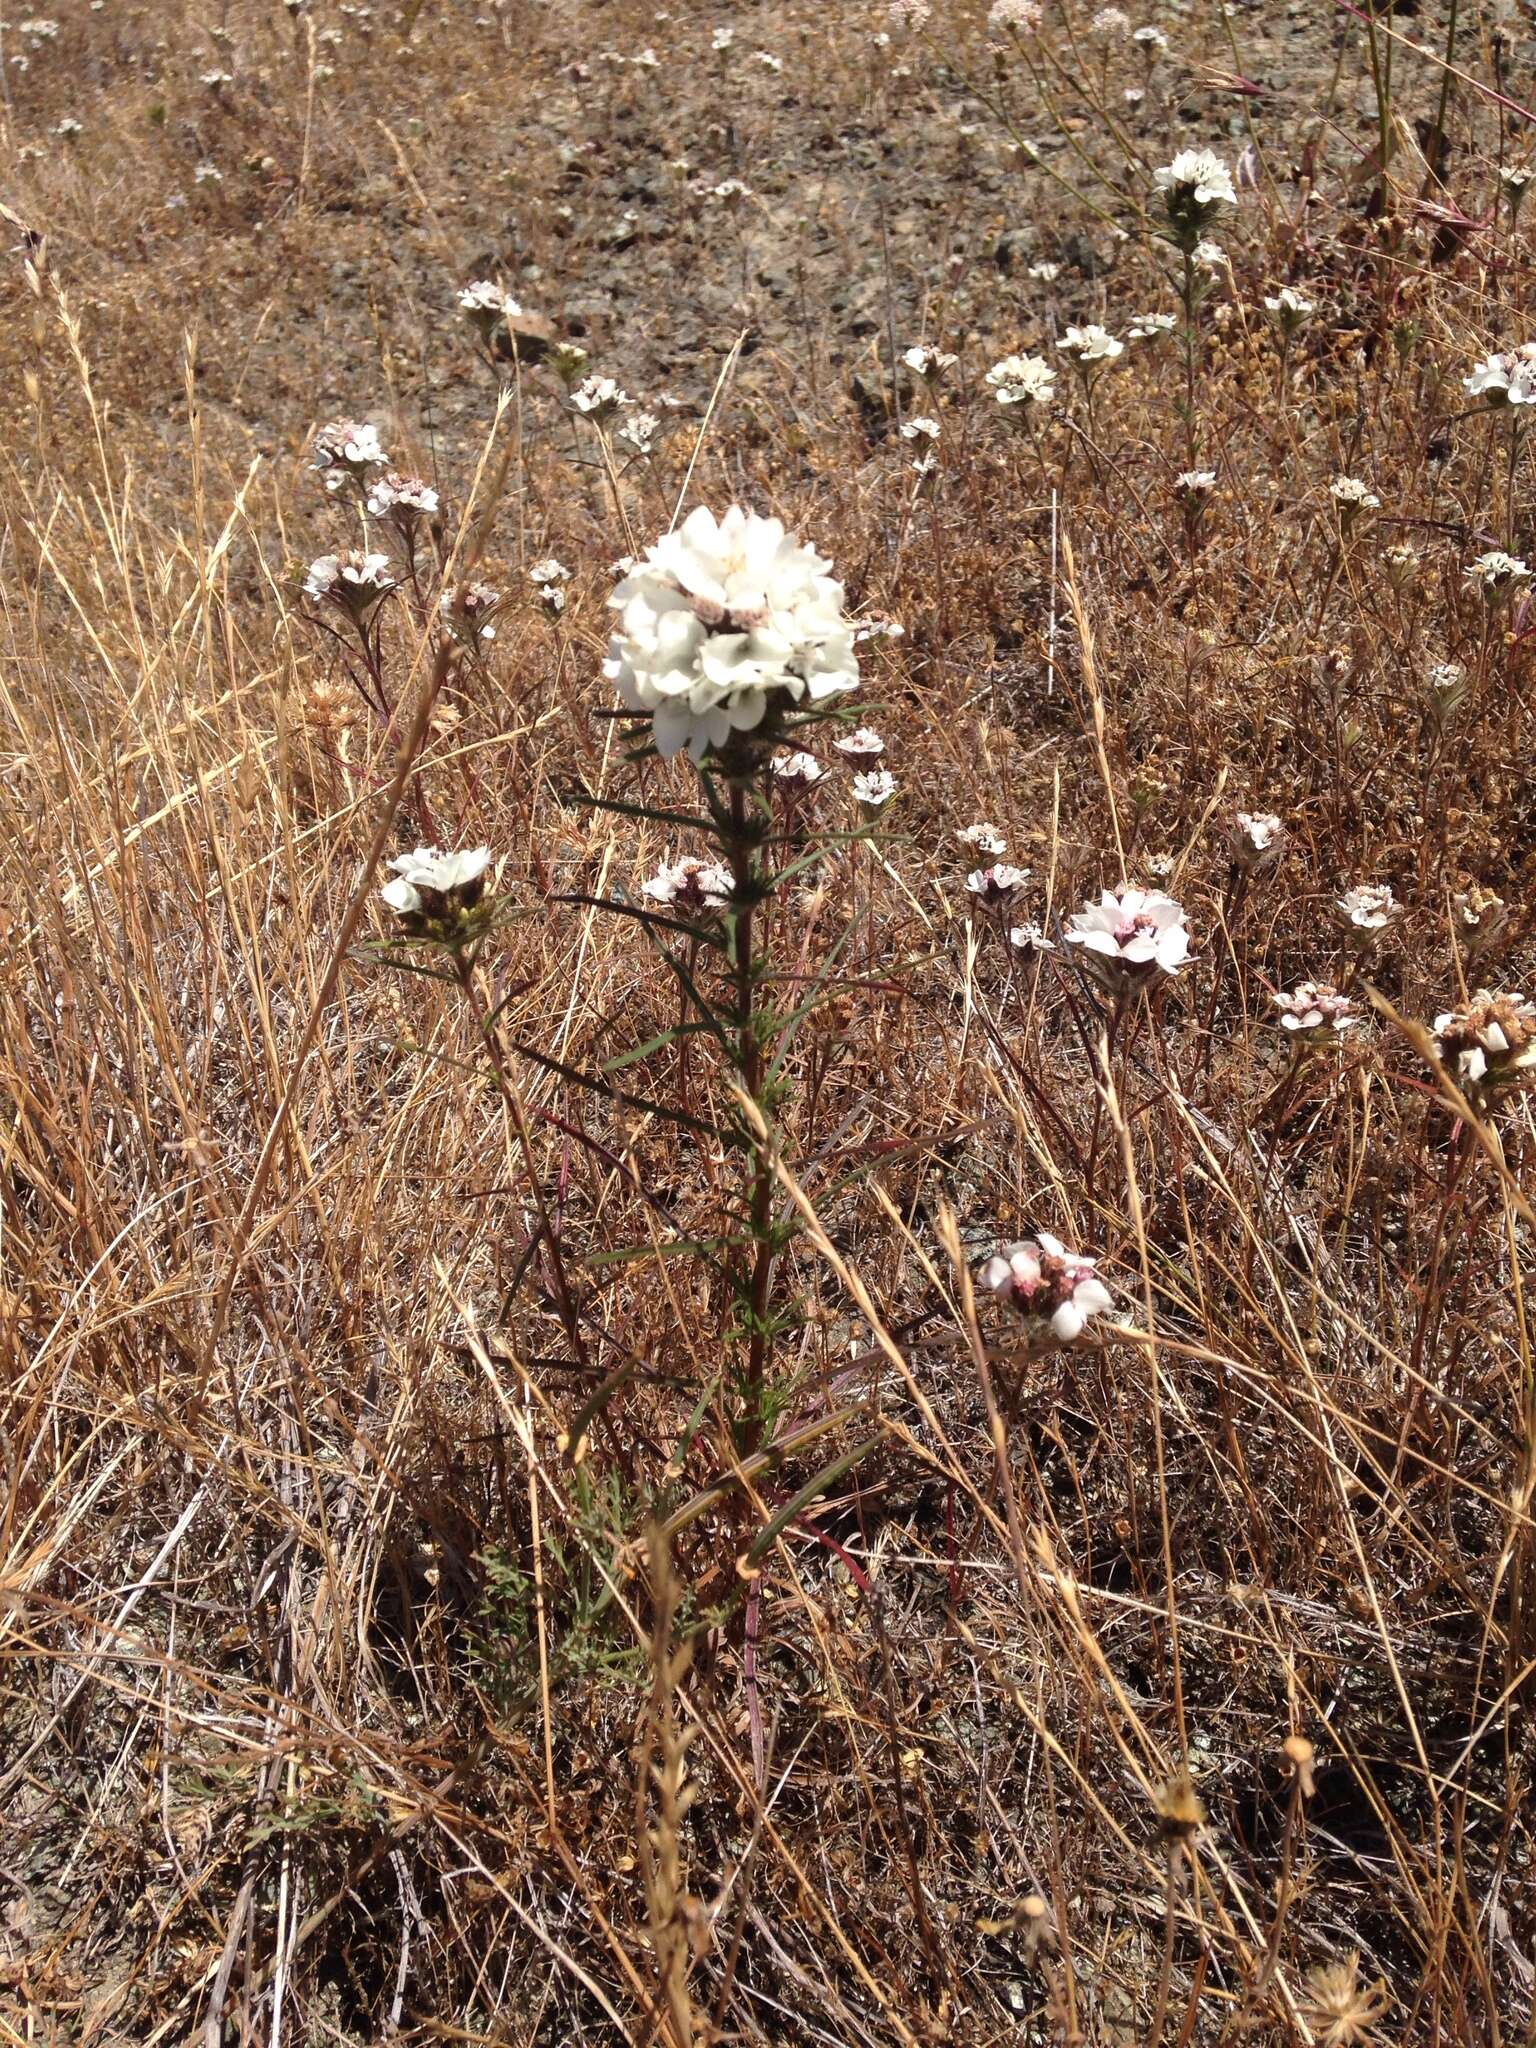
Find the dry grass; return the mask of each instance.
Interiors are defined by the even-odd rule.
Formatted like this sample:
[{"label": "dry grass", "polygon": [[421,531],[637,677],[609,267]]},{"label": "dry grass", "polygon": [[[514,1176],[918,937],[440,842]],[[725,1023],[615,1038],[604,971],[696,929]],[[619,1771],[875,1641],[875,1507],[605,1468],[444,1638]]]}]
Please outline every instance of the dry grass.
[{"label": "dry grass", "polygon": [[[880,12],[742,7],[723,55],[707,19],[629,7],[229,7],[68,6],[56,40],[2,30],[4,193],[34,240],[0,279],[3,440],[3,1547],[0,1564],[0,2026],[26,2041],[987,2044],[1529,2041],[1536,1970],[1528,1707],[1536,1665],[1529,1105],[1461,1099],[1421,1028],[1475,985],[1530,976],[1531,612],[1485,609],[1461,572],[1485,548],[1533,546],[1527,467],[1460,386],[1474,358],[1522,340],[1533,271],[1496,176],[1530,144],[1525,54],[1463,10],[1439,181],[1429,170],[1446,22],[1428,10],[1377,24],[1170,11],[1157,67],[1053,6],[1041,62],[994,65],[974,6],[879,48]],[[687,499],[770,509],[835,559],[856,611],[906,627],[864,647],[859,712],[883,730],[902,794],[874,841],[857,843],[841,771],[810,800],[826,854],[777,896],[768,929],[782,973],[826,980],[788,1066],[771,1193],[799,1231],[781,1263],[762,1444],[738,1424],[744,1345],[720,1271],[675,1247],[733,1227],[736,1157],[670,1112],[728,1126],[730,1073],[695,1039],[579,1084],[678,1022],[678,985],[636,922],[604,911],[690,840],[574,794],[688,809],[687,768],[628,764],[601,672],[613,558],[658,534]],[[353,537],[304,452],[334,413],[362,414],[444,494],[442,555],[381,631],[392,724],[370,711],[288,569]],[[1085,400],[1064,367],[1041,435],[1007,431],[982,373],[1073,321],[1177,309],[1177,260],[1146,232],[1150,167],[1191,141],[1237,154],[1252,133],[1253,184],[1219,234],[1232,262],[1207,304],[1191,419],[1179,339],[1135,345]],[[1048,922],[1109,882],[1158,874],[1191,914],[1194,964],[1115,1034],[1065,947],[1031,975],[966,897],[963,825],[1001,826]],[[503,1087],[456,987],[396,970],[380,860],[426,835],[493,846],[509,914],[481,967]],[[680,397],[657,459],[609,472],[546,369],[479,362],[453,299],[475,275],[502,277],[633,392]],[[1030,1359],[970,1271],[1000,1242],[1040,1228],[1101,1256],[1129,1326],[1101,1347]],[[1373,1021],[1341,1050],[1296,1063],[1270,1021],[1273,990],[1351,975]],[[438,635],[434,598],[473,571],[511,594],[485,660]],[[1362,961],[1344,950],[1328,906],[1355,882],[1391,882],[1406,913]],[[1286,819],[1283,863],[1244,881],[1225,836],[1239,806]],[[1506,899],[1509,924],[1477,960],[1453,900],[1475,887]],[[920,337],[962,356],[939,401],[891,366]],[[1283,353],[1261,301],[1290,278],[1319,308]],[[937,475],[918,488],[899,418],[940,415]],[[544,612],[525,570],[551,551],[574,569],[564,613]],[[1381,506],[1341,533],[1329,481],[1364,478]],[[1190,465],[1220,473],[1194,529],[1172,486]],[[1442,721],[1426,678],[1451,660],[1470,687]],[[1402,137],[1383,194],[1365,156],[1383,127]],[[689,175],[754,187],[738,208],[691,195]],[[1383,551],[1407,539],[1421,560],[1396,590]]]}]

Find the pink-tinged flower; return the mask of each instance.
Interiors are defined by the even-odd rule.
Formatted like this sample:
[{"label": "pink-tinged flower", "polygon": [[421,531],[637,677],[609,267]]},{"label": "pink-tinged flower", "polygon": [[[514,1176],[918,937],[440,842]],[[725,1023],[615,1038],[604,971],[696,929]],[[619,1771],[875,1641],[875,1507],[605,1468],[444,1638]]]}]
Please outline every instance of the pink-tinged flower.
[{"label": "pink-tinged flower", "polygon": [[1280,1027],[1305,1043],[1320,1045],[1330,1043],[1359,1026],[1362,1020],[1355,1002],[1328,983],[1305,982],[1288,992],[1277,992],[1273,998]]},{"label": "pink-tinged flower", "polygon": [[892,801],[897,792],[897,781],[892,772],[883,768],[855,775],[852,785],[854,798],[864,812],[871,816],[881,810]]},{"label": "pink-tinged flower", "polygon": [[1181,970],[1190,953],[1185,910],[1166,894],[1125,886],[1103,891],[1099,902],[1073,915],[1066,942],[1081,949],[1083,967],[1112,995],[1118,998],[1141,989],[1149,989]]},{"label": "pink-tinged flower", "polygon": [[1010,905],[1028,879],[1030,871],[1002,863],[997,863],[986,868],[976,870],[967,876],[965,886],[981,908],[991,910],[1003,909]]},{"label": "pink-tinged flower", "polygon": [[314,469],[323,474],[326,490],[334,492],[350,483],[361,487],[370,470],[387,466],[387,457],[375,427],[369,423],[338,419],[319,429],[313,445]]},{"label": "pink-tinged flower", "polygon": [[663,864],[655,875],[642,885],[644,896],[675,909],[687,916],[722,910],[730,906],[733,878],[730,869],[722,863],[704,861],[692,856],[683,856],[674,865]]},{"label": "pink-tinged flower", "polygon": [[854,768],[872,767],[881,760],[886,750],[884,741],[873,728],[862,727],[832,743]]},{"label": "pink-tinged flower", "polygon": [[1358,942],[1368,944],[1402,915],[1403,908],[1396,899],[1389,884],[1376,885],[1357,885],[1344,892],[1335,902],[1333,909],[1335,921],[1347,936]]},{"label": "pink-tinged flower", "polygon": [[366,505],[369,516],[388,519],[405,533],[412,531],[422,518],[430,517],[438,512],[440,503],[437,491],[423,479],[389,471],[368,485]]},{"label": "pink-tinged flower", "polygon": [[494,587],[482,582],[474,582],[456,590],[445,591],[439,604],[444,622],[455,636],[469,645],[494,641],[496,634],[494,621],[505,603],[504,595]]},{"label": "pink-tinged flower", "polygon": [[1536,1067],[1536,1007],[1519,994],[1478,990],[1467,1006],[1441,1014],[1434,1022],[1434,1051],[1464,1091],[1476,1102],[1524,1082]]},{"label": "pink-tinged flower", "polygon": [[1112,1294],[1097,1276],[1095,1259],[1069,1252],[1055,1237],[1041,1231],[1037,1238],[1011,1243],[987,1262],[978,1275],[979,1282],[1013,1306],[1021,1316],[1029,1349],[1042,1353],[1077,1345],[1094,1317],[1108,1314],[1114,1306]]},{"label": "pink-tinged flower", "polygon": [[790,751],[775,754],[770,761],[770,770],[777,784],[790,793],[800,793],[810,789],[821,780],[826,771],[814,755],[804,751]]}]

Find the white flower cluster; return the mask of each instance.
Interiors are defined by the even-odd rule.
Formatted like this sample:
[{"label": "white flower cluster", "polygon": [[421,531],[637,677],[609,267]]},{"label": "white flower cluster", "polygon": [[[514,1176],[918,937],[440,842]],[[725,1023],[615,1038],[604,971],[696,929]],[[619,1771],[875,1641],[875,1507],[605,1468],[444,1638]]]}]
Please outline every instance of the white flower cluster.
[{"label": "white flower cluster", "polygon": [[1464,388],[1470,396],[1480,399],[1490,408],[1528,406],[1536,403],[1536,343],[1525,343],[1509,351],[1493,353],[1477,364],[1463,380]]},{"label": "white flower cluster", "polygon": [[369,423],[343,419],[329,423],[316,434],[313,449],[314,459],[313,468],[323,475],[326,490],[334,492],[350,484],[361,486],[372,469],[386,467],[388,459],[375,427]]},{"label": "white flower cluster", "polygon": [[1063,333],[1058,344],[1062,350],[1074,355],[1082,367],[1113,361],[1123,353],[1125,345],[1100,325],[1090,323],[1085,325],[1070,325]]},{"label": "white flower cluster", "polygon": [[1072,916],[1066,942],[1080,949],[1084,966],[1112,996],[1121,997],[1138,989],[1149,988],[1181,970],[1190,952],[1185,910],[1166,894],[1123,885],[1102,891],[1098,905],[1091,904]]},{"label": "white flower cluster", "polygon": [[1462,1087],[1480,1094],[1519,1083],[1536,1067],[1536,1007],[1519,994],[1478,990],[1467,1006],[1441,1014],[1434,1022],[1435,1051]]},{"label": "white flower cluster", "polygon": [[733,507],[720,519],[702,507],[648,550],[645,559],[613,592],[609,605],[619,616],[604,669],[629,709],[651,713],[656,749],[667,759],[686,747],[694,761],[796,708],[857,687],[858,667],[851,626],[843,613],[843,587],[829,575],[831,564],[787,534],[782,522]]},{"label": "white flower cluster", "polygon": [[1095,1259],[1072,1253],[1055,1237],[1042,1231],[1036,1238],[1010,1244],[988,1261],[978,1276],[981,1284],[1012,1305],[1022,1318],[1031,1350],[1044,1351],[1076,1345],[1094,1317],[1106,1314],[1113,1308],[1113,1296],[1097,1276]]},{"label": "white flower cluster", "polygon": [[642,885],[642,893],[652,900],[691,915],[728,908],[731,899],[734,877],[724,863],[704,861],[694,856],[683,856],[674,864],[663,864],[655,875]]},{"label": "white flower cluster", "polygon": [[997,403],[1006,408],[1040,406],[1050,403],[1054,396],[1056,372],[1044,359],[1033,356],[1010,355],[994,365],[986,374],[985,382],[994,390]]},{"label": "white flower cluster", "polygon": [[401,917],[412,918],[437,912],[448,906],[467,909],[478,899],[492,857],[488,846],[446,854],[431,846],[424,845],[389,862],[395,878],[381,890],[382,900]]},{"label": "white flower cluster", "polygon": [[1287,992],[1277,992],[1273,998],[1282,1029],[1307,1043],[1325,1044],[1358,1027],[1361,1021],[1356,1003],[1329,984],[1306,982]]}]

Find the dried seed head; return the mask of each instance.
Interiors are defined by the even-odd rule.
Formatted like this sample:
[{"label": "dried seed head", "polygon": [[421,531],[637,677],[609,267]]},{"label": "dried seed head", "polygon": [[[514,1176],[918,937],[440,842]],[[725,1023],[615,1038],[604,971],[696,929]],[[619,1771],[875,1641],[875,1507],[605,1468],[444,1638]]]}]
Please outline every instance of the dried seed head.
[{"label": "dried seed head", "polygon": [[1314,1771],[1315,1747],[1306,1737],[1293,1733],[1286,1738],[1282,1745],[1282,1753],[1294,1774],[1303,1798],[1314,1797],[1316,1789]]},{"label": "dried seed head", "polygon": [[1365,2048],[1388,2002],[1385,1986],[1380,1980],[1373,1986],[1363,1988],[1359,1981],[1359,1956],[1352,1950],[1343,1961],[1314,1968],[1307,1976],[1308,1993],[1302,2009],[1320,2048]]},{"label": "dried seed head", "polygon": [[1161,1836],[1170,1847],[1191,1842],[1205,1822],[1205,1812],[1187,1772],[1182,1771],[1157,1790],[1154,1801]]}]

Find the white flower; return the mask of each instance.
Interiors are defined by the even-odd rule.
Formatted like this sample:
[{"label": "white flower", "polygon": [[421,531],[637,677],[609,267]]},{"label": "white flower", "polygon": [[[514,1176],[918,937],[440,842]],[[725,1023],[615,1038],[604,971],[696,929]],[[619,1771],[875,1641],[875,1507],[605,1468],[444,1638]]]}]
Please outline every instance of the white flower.
[{"label": "white flower", "polygon": [[1230,259],[1218,243],[1208,239],[1202,239],[1196,243],[1193,253],[1193,259],[1197,266],[1213,273],[1230,267]]},{"label": "white flower", "polygon": [[388,863],[395,877],[381,892],[384,902],[404,918],[437,913],[449,907],[468,908],[478,899],[492,854],[487,846],[447,854],[424,844],[411,853],[399,856]]},{"label": "white flower", "polygon": [[1134,30],[1132,40],[1150,50],[1166,51],[1169,46],[1166,34],[1157,26],[1147,25]]},{"label": "white flower", "polygon": [[720,521],[703,507],[649,549],[644,563],[617,586],[608,603],[620,616],[604,669],[630,710],[651,712],[656,747],[667,758],[686,747],[695,760],[801,703],[815,704],[858,685],[858,669],[850,624],[843,614],[843,587],[830,576],[828,562],[787,534],[781,522],[732,507]]},{"label": "white flower", "polygon": [[64,115],[54,126],[51,131],[56,136],[66,141],[72,141],[83,132],[83,124],[78,118],[71,115]]},{"label": "white flower", "polygon": [[1105,40],[1127,35],[1130,30],[1130,18],[1117,6],[1106,6],[1095,14],[1090,23],[1090,32]]},{"label": "white flower", "polygon": [[1470,396],[1481,398],[1489,407],[1536,405],[1536,363],[1531,359],[1527,345],[1517,350],[1492,354],[1482,362],[1475,365],[1471,373],[1463,379],[1463,386]]},{"label": "white flower", "polygon": [[1211,150],[1191,150],[1180,151],[1170,163],[1157,169],[1153,175],[1156,188],[1167,195],[1171,211],[1175,203],[1191,204],[1200,210],[1220,205],[1236,205],[1236,195],[1229,166]]},{"label": "white flower", "polygon": [[1177,325],[1176,316],[1170,313],[1152,313],[1135,316],[1127,331],[1129,341],[1162,339],[1173,332]]},{"label": "white flower", "polygon": [[871,811],[882,808],[895,797],[898,782],[890,770],[878,769],[855,775],[852,785],[853,794],[857,803]]},{"label": "white flower", "polygon": [[1441,1014],[1434,1022],[1434,1041],[1437,1054],[1463,1087],[1481,1094],[1518,1083],[1536,1066],[1536,1007],[1517,993],[1495,993],[1478,989],[1468,1006]]},{"label": "white flower", "polygon": [[400,525],[411,525],[418,518],[436,513],[439,508],[438,492],[422,479],[390,471],[369,485],[366,504],[369,515],[376,517],[393,517]]},{"label": "white flower", "polygon": [[1123,886],[1102,892],[1098,905],[1087,905],[1072,917],[1067,942],[1082,949],[1084,966],[1115,997],[1153,984],[1180,971],[1190,952],[1185,910],[1165,894]]},{"label": "white flower", "polygon": [[1403,912],[1390,886],[1383,885],[1357,885],[1344,892],[1334,903],[1335,919],[1347,933],[1360,938],[1367,938],[1394,923]]},{"label": "white flower", "polygon": [[734,31],[730,26],[722,25],[715,28],[712,35],[712,48],[718,52],[726,51],[733,45],[735,38]]},{"label": "white flower", "polygon": [[656,436],[660,431],[660,421],[654,413],[642,410],[633,414],[619,429],[617,438],[643,456],[652,453]]},{"label": "white flower", "polygon": [[386,466],[388,459],[375,427],[368,423],[342,419],[329,423],[316,434],[313,469],[323,474],[327,490],[336,491],[350,482],[361,485],[369,469]]},{"label": "white flower", "polygon": [[1501,182],[1507,190],[1522,192],[1536,174],[1536,169],[1529,165],[1507,165],[1500,172]]},{"label": "white flower", "polygon": [[889,0],[888,17],[893,27],[914,32],[925,26],[931,15],[930,0]]},{"label": "white flower", "polygon": [[710,196],[716,200],[726,204],[743,201],[752,196],[751,188],[739,179],[728,178],[709,188]]},{"label": "white flower", "polygon": [[920,344],[909,348],[903,353],[902,361],[914,374],[925,380],[938,380],[958,361],[955,355],[926,344]]},{"label": "white flower", "polygon": [[783,60],[776,55],[766,50],[757,50],[752,55],[751,61],[759,64],[771,72],[780,74],[783,70]]},{"label": "white flower", "polygon": [[732,871],[722,863],[709,863],[692,856],[685,856],[673,865],[663,864],[654,876],[642,885],[645,896],[689,914],[727,908],[731,900],[733,883]]},{"label": "white flower", "polygon": [[994,0],[988,16],[988,26],[994,35],[1009,33],[1021,35],[1033,35],[1039,31],[1043,20],[1043,10],[1036,0]]},{"label": "white flower", "polygon": [[1519,585],[1529,581],[1532,572],[1524,560],[1496,550],[1484,553],[1468,564],[1464,573],[1468,581],[1479,587],[1489,604],[1498,603]]},{"label": "white flower", "polygon": [[215,93],[220,93],[225,87],[234,84],[233,75],[224,70],[214,69],[200,75],[200,83],[206,88]]},{"label": "white flower", "polygon": [[1056,282],[1061,274],[1061,264],[1051,261],[1039,261],[1028,266],[1027,275],[1031,278],[1048,284]]},{"label": "white flower", "polygon": [[584,378],[571,393],[571,404],[576,411],[599,420],[605,419],[618,409],[630,406],[634,402],[613,379],[594,375]]},{"label": "white flower", "polygon": [[1056,373],[1050,364],[1039,357],[1012,355],[994,365],[986,374],[985,382],[995,390],[997,403],[1003,406],[1046,404],[1053,399]]},{"label": "white flower", "polygon": [[922,439],[933,443],[940,437],[941,429],[938,421],[926,416],[914,416],[903,423],[901,430],[902,437],[909,440]]},{"label": "white flower", "polygon": [[1181,472],[1174,480],[1174,488],[1179,494],[1192,499],[1200,499],[1209,495],[1216,488],[1217,476],[1214,471],[1201,470]]},{"label": "white flower", "polygon": [[905,636],[905,628],[898,621],[873,618],[857,622],[854,629],[854,639],[856,643],[882,639],[899,640]]},{"label": "white flower", "polygon": [[1075,354],[1082,365],[1112,361],[1124,352],[1124,344],[1098,324],[1068,326],[1057,345],[1064,351]]},{"label": "white flower", "polygon": [[1314,303],[1293,286],[1285,285],[1276,294],[1264,296],[1264,306],[1284,334],[1295,333],[1316,311]]},{"label": "white flower", "polygon": [[303,588],[305,595],[317,599],[330,599],[358,617],[371,610],[396,584],[389,570],[389,559],[385,554],[347,550],[315,559],[309,566]]},{"label": "white flower", "polygon": [[1448,662],[1432,666],[1428,679],[1428,688],[1437,715],[1443,719],[1455,711],[1465,697],[1469,684],[1467,672],[1460,663]]},{"label": "white flower", "polygon": [[1109,1313],[1114,1306],[1112,1294],[1096,1274],[1096,1260],[1069,1252],[1057,1238],[1041,1231],[1036,1238],[1010,1244],[988,1261],[977,1276],[981,1285],[998,1294],[1022,1315],[1031,1349],[1046,1350],[1072,1346],[1079,1341],[1092,1318]]},{"label": "white flower", "polygon": [[998,829],[990,823],[980,822],[971,825],[957,832],[956,836],[959,841],[977,853],[992,859],[1000,858],[1007,850],[1008,842]]},{"label": "white flower", "polygon": [[979,907],[996,910],[1009,904],[1028,880],[1030,871],[999,862],[984,869],[978,869],[967,876],[965,886],[968,892],[978,899]]},{"label": "white flower", "polygon": [[822,778],[826,771],[814,755],[804,751],[778,752],[770,760],[770,769],[776,781],[791,791],[809,790]]},{"label": "white flower", "polygon": [[1408,541],[1398,541],[1383,550],[1382,561],[1389,585],[1396,590],[1404,590],[1411,584],[1418,571],[1421,559],[1417,550]]},{"label": "white flower", "polygon": [[877,763],[885,752],[885,742],[873,728],[861,727],[834,742],[834,747],[854,765]]},{"label": "white flower", "polygon": [[572,572],[556,558],[552,556],[532,564],[527,572],[529,579],[535,586],[543,588],[570,580]]},{"label": "white flower", "polygon": [[505,319],[519,317],[522,311],[520,304],[497,282],[485,278],[470,283],[460,289],[457,296],[459,308],[471,322],[481,329],[487,336]]},{"label": "white flower", "polygon": [[1380,501],[1362,481],[1343,475],[1336,475],[1330,484],[1330,493],[1343,512],[1350,513],[1379,508]]},{"label": "white flower", "polygon": [[223,182],[223,174],[217,165],[209,160],[195,165],[193,176],[195,185],[218,184]]},{"label": "white flower", "polygon": [[1281,1028],[1310,1042],[1323,1043],[1358,1027],[1361,1021],[1357,1007],[1350,997],[1342,994],[1331,985],[1306,982],[1287,992],[1277,992],[1273,997]]},{"label": "white flower", "polygon": [[1040,924],[1034,921],[1027,921],[1010,928],[1008,936],[1010,946],[1024,957],[1025,964],[1038,964],[1040,958],[1045,953],[1057,950],[1055,943],[1049,938]]},{"label": "white flower", "polygon": [[1236,815],[1230,835],[1231,855],[1239,866],[1257,872],[1273,864],[1282,855],[1288,834],[1281,819],[1274,814],[1240,811]]},{"label": "white flower", "polygon": [[660,61],[654,49],[647,45],[629,61],[635,68],[655,70],[660,68]]}]

